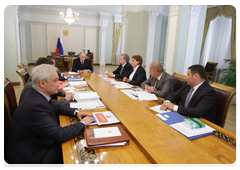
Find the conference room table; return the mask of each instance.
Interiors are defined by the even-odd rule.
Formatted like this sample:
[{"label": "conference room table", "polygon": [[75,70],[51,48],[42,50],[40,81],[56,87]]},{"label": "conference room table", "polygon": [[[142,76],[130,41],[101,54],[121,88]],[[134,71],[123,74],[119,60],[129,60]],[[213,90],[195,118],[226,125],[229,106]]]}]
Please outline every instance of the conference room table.
[{"label": "conference room table", "polygon": [[[86,150],[83,145],[84,141],[84,137],[82,133],[76,137],[62,144],[63,156],[64,164],[233,164],[236,160],[236,135],[200,117],[201,121],[215,129],[214,134],[192,140],[190,140],[186,137],[168,125],[156,116],[158,113],[149,109],[151,107],[159,105],[162,103],[163,98],[158,98],[158,100],[150,101],[145,101],[133,100],[107,81],[100,77],[98,73],[84,73],[79,76],[83,76],[88,85],[85,89],[95,91],[100,97],[106,108],[102,108],[83,110],[82,111],[89,113],[107,111],[112,111],[116,117],[120,120],[120,125],[123,127],[130,137],[130,144],[125,146],[121,146],[98,149],[90,150]],[[78,121],[76,117],[60,116],[60,124],[62,127],[76,123]],[[92,128],[114,126],[114,124],[110,125],[104,126],[92,126],[86,128]]]}]

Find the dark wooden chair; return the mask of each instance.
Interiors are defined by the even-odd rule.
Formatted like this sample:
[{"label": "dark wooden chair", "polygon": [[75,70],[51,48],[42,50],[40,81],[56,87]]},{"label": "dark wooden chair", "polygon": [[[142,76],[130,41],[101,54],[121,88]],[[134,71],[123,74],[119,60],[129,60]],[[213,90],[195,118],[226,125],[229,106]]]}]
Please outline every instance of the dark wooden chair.
[{"label": "dark wooden chair", "polygon": [[[174,72],[172,76],[173,80],[174,88],[174,92],[180,89],[185,82],[186,80],[186,76],[181,74],[179,74],[175,72]],[[181,101],[177,101],[176,104],[180,106],[182,105]]]},{"label": "dark wooden chair", "polygon": [[9,80],[5,76],[4,79],[4,104],[6,108],[8,115],[10,121],[11,119],[11,118],[17,107],[17,103],[15,93],[13,86]]},{"label": "dark wooden chair", "polygon": [[23,82],[23,83],[25,87],[26,82],[27,84],[28,79],[30,76],[27,71],[23,68],[20,69],[15,72],[21,77],[21,78]]},{"label": "dark wooden chair", "polygon": [[69,54],[67,55],[71,56],[75,54],[75,52],[71,51],[67,53]]},{"label": "dark wooden chair", "polygon": [[17,66],[21,69],[22,68],[26,70],[28,73],[28,71],[25,65],[21,63],[18,65]]},{"label": "dark wooden chair", "polygon": [[174,92],[180,89],[185,81],[186,81],[186,76],[181,74],[179,74],[175,72],[174,72],[172,76],[173,77],[174,91]]},{"label": "dark wooden chair", "polygon": [[92,62],[91,63],[93,69],[93,62],[94,56],[93,52],[90,52],[87,56],[86,54],[86,59],[88,59]]},{"label": "dark wooden chair", "polygon": [[56,56],[54,57],[55,61],[55,65],[60,71],[64,71],[64,57],[62,56]]},{"label": "dark wooden chair", "polygon": [[213,82],[208,83],[213,87],[216,93],[216,112],[217,122],[216,124],[222,127],[224,127],[228,111],[230,105],[233,97],[234,97],[236,93],[236,89],[235,88],[220,84]]},{"label": "dark wooden chair", "polygon": [[215,74],[216,72],[216,68],[218,64],[218,63],[211,62],[207,62],[206,67],[205,65],[206,79],[204,80],[209,81],[214,81]]}]

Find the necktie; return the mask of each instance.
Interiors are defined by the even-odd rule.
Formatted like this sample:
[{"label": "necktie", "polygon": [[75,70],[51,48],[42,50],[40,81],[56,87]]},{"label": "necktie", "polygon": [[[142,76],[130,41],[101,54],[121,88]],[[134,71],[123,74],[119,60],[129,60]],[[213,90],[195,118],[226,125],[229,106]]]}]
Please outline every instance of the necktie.
[{"label": "necktie", "polygon": [[157,79],[156,79],[154,87],[155,87],[156,90],[158,85],[159,80]]},{"label": "necktie", "polygon": [[185,107],[187,108],[190,100],[191,95],[194,89],[192,86],[188,94],[187,95],[186,100],[184,106]]},{"label": "necktie", "polygon": [[82,68],[83,69],[84,62],[81,62]]},{"label": "necktie", "polygon": [[121,68],[120,75],[121,75],[123,70],[123,66],[121,66]]}]

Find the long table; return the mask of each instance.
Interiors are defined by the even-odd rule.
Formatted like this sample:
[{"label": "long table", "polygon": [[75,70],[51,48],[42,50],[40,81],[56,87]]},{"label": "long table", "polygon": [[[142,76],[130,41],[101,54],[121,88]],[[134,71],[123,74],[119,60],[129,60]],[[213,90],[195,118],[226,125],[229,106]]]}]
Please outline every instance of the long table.
[{"label": "long table", "polygon": [[[218,130],[212,135],[196,139],[191,141],[155,116],[156,113],[148,108],[161,104],[161,99],[158,101],[143,101],[133,100],[95,73],[84,73],[82,75],[88,83],[90,89],[98,93],[102,101],[107,107],[107,108],[89,110],[85,111],[91,113],[93,112],[111,110],[120,121],[123,127],[127,132],[131,138],[130,145],[121,147],[114,147],[92,150],[87,152],[84,148],[81,141],[85,140],[82,134],[81,134],[73,139],[62,144],[64,163],[68,164],[81,163],[94,163],[117,164],[147,164],[151,163],[160,164],[231,164],[235,162],[236,158],[236,135],[202,118],[200,120]],[[60,122],[61,126],[64,126],[72,124],[77,121],[76,118],[65,116],[60,116]]]}]

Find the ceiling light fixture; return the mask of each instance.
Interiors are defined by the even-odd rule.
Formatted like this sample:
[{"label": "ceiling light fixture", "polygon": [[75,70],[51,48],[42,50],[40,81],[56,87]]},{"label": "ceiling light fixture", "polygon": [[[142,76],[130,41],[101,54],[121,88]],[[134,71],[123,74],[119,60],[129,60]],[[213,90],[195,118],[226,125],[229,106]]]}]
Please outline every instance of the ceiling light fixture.
[{"label": "ceiling light fixture", "polygon": [[79,20],[79,13],[76,13],[75,11],[75,15],[73,18],[73,14],[72,9],[69,5],[69,7],[67,7],[66,17],[65,17],[63,12],[59,12],[60,16],[61,19],[65,20],[68,24],[69,25],[71,25],[75,20]]}]

